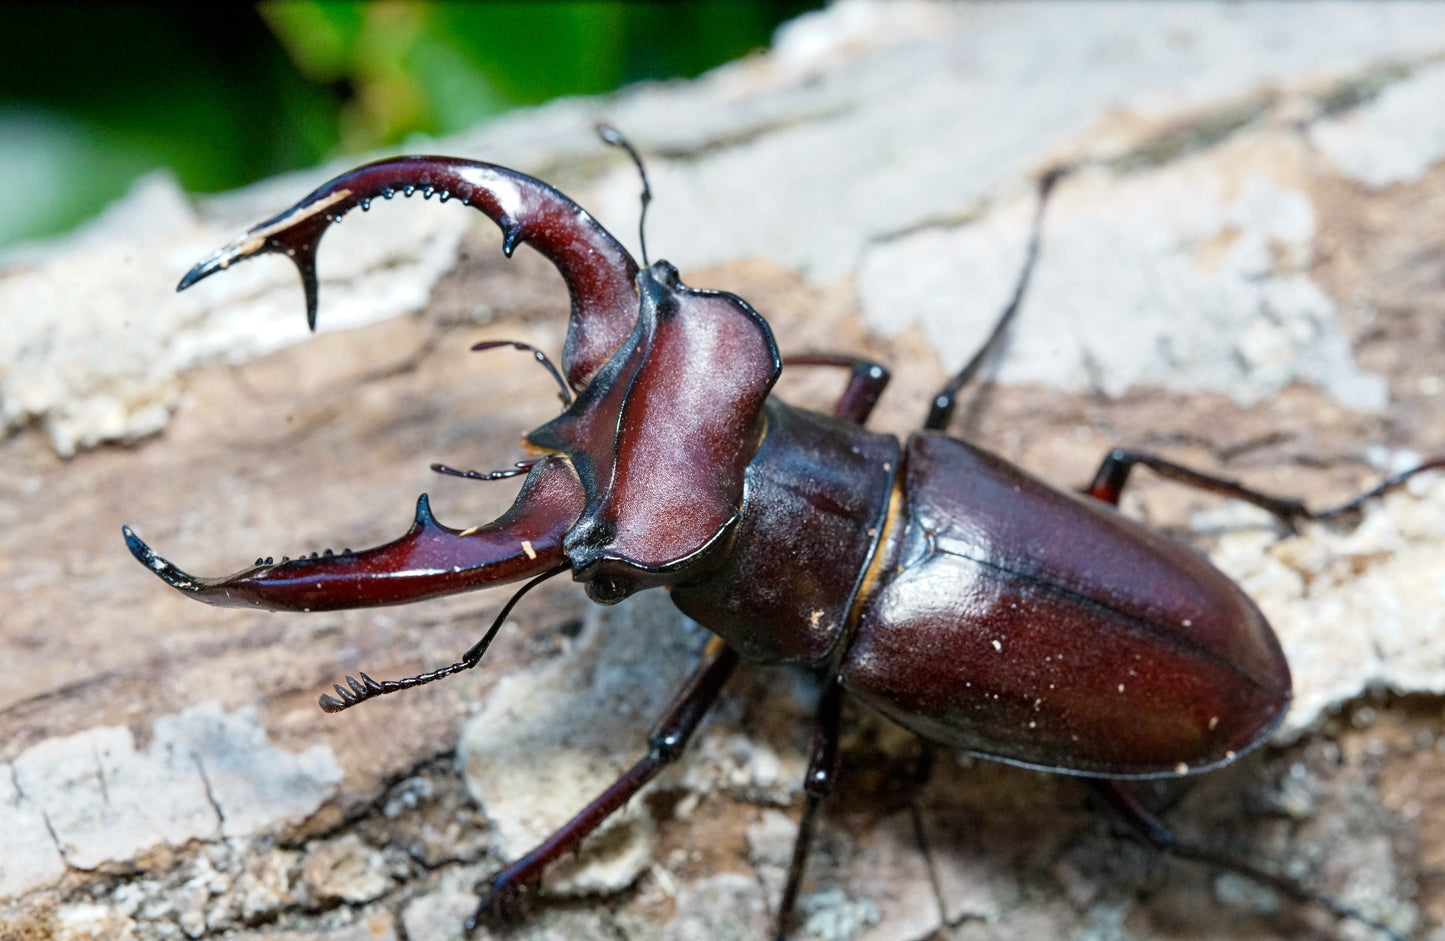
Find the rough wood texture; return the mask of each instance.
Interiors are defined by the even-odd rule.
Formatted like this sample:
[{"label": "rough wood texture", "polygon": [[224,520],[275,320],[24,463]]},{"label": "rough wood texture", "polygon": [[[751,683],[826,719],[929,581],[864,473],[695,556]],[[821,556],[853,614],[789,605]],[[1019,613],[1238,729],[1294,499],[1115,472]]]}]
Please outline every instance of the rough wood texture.
[{"label": "rough wood texture", "polygon": [[[217,575],[262,556],[377,543],[401,533],[422,490],[451,525],[491,519],[514,488],[435,477],[430,461],[492,469],[516,459],[518,434],[556,411],[552,381],[522,353],[466,351],[479,338],[518,339],[557,351],[565,324],[561,284],[534,255],[503,261],[497,236],[448,206],[387,207],[344,225],[322,253],[321,335],[305,337],[300,293],[283,261],[255,262],[176,299],[169,286],[194,259],[308,190],[322,173],[274,182],[192,209],[156,183],[100,227],[0,268],[0,413],[12,431],[0,445],[0,662],[6,665],[0,719],[0,934],[7,938],[455,938],[476,882],[561,819],[635,756],[648,725],[704,640],[658,597],[599,613],[570,585],[549,583],[527,598],[475,674],[324,717],[313,700],[348,671],[395,677],[451,662],[506,601],[501,592],[381,611],[287,616],[197,607],[167,591],[124,552],[122,522],[189,570]],[[682,265],[687,282],[741,293],[771,320],[782,348],[861,352],[895,369],[875,426],[900,432],[918,424],[929,396],[975,344],[1013,279],[1029,209],[1029,175],[1059,160],[1078,164],[1052,206],[1043,261],[999,378],[955,428],[1064,487],[1084,483],[1109,445],[1130,444],[1327,505],[1367,484],[1403,450],[1445,454],[1445,130],[1440,103],[1445,10],[1430,6],[995,7],[844,3],[780,36],[777,50],[691,83],[545,107],[436,148],[497,161],[550,178],[630,242],[637,184],[628,165],[589,136],[605,113],[650,156],[657,198],[649,244]],[[1445,931],[1445,722],[1445,482],[1431,481],[1380,506],[1357,531],[1282,538],[1220,502],[1141,477],[1125,509],[1195,538],[1266,607],[1294,662],[1300,701],[1285,741],[1223,771],[1150,793],[1181,832],[1273,863],[1422,938]],[[1118,836],[1075,781],[937,754],[925,782],[919,743],[878,718],[851,710],[839,793],[828,808],[803,901],[805,937],[889,939],[1360,937],[1367,933],[1242,881],[1148,852]],[[564,872],[514,938],[764,936],[791,845],[815,688],[809,677],[760,668],[740,675],[690,753]],[[836,375],[784,375],[782,395],[820,405],[836,392]]]}]

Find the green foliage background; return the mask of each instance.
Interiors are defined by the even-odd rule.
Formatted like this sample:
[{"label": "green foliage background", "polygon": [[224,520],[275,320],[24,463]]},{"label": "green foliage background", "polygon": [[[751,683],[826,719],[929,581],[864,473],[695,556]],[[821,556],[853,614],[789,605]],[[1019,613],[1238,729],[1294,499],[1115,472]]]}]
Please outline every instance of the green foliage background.
[{"label": "green foliage background", "polygon": [[137,175],[158,167],[170,167],[189,191],[217,192],[337,155],[399,144],[411,135],[453,133],[514,107],[535,104],[557,96],[596,94],[646,79],[691,76],[766,46],[777,23],[822,3],[736,0],[459,3],[407,0],[366,4],[294,0],[250,6],[208,3],[144,6],[58,3],[10,6],[0,18],[0,174],[7,196],[0,204],[0,246],[67,230],[123,193]]}]

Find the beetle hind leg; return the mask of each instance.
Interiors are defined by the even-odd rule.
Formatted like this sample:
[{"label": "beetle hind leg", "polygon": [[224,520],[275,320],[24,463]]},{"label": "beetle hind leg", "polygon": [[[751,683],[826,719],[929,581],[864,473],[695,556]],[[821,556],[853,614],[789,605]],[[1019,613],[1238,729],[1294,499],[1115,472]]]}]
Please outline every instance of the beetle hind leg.
[{"label": "beetle hind leg", "polygon": [[1403,934],[1334,897],[1287,876],[1264,869],[1250,862],[1206,846],[1180,840],[1162,820],[1145,806],[1136,794],[1120,781],[1105,779],[1091,779],[1089,783],[1098,795],[1141,840],[1160,850],[1181,858],[1203,863],[1216,869],[1237,874],[1305,904],[1317,906],[1344,920],[1352,921],[1369,928],[1394,941],[1406,941]]}]

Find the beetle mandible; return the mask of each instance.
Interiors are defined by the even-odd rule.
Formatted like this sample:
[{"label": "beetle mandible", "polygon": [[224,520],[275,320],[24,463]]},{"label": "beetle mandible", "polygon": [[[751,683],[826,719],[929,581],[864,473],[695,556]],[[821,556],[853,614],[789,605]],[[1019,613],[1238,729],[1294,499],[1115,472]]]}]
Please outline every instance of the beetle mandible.
[{"label": "beetle mandible", "polygon": [[[280,252],[296,263],[313,329],[317,311],[316,249],[327,228],[350,210],[399,193],[460,200],[501,227],[505,254],[527,243],[557,266],[571,294],[571,313],[559,372],[542,353],[522,343],[558,377],[565,411],[525,436],[536,458],[491,474],[443,472],[490,479],[527,474],[513,507],[492,523],[459,531],[437,523],[423,494],[408,533],[374,549],[257,563],[223,579],[192,577],[155,553],[127,526],[123,533],[133,555],[171,586],[207,604],[313,611],[395,604],[524,580],[481,640],[453,665],[408,679],[377,681],[362,673],[319,701],[328,713],[475,667],[517,599],[541,580],[569,571],[596,603],[613,604],[642,589],[667,586],[677,607],[717,635],[654,729],[645,757],[559,831],[491,879],[469,924],[512,907],[544,872],[678,756],[740,660],[800,664],[824,678],[799,830],[778,916],[779,937],[787,932],[820,802],[834,788],[841,704],[845,692],[927,739],[992,760],[1088,778],[1147,840],[1169,847],[1174,837],[1120,782],[1192,774],[1225,765],[1265,741],[1290,707],[1291,675],[1276,637],[1253,601],[1193,550],[1118,513],[1114,506],[1136,464],[1183,483],[1258,504],[1287,525],[1342,515],[1445,459],[1432,460],[1339,507],[1322,512],[1142,453],[1112,450],[1082,496],[1058,491],[987,451],[944,435],[958,395],[998,344],[1019,306],[1038,251],[1044,204],[1061,171],[1044,174],[1028,255],[1012,299],[979,352],[934,399],[922,431],[904,441],[863,427],[890,376],[879,364],[843,355],[780,356],[767,321],[735,294],[688,287],[666,261],[638,264],[617,240],[569,198],[537,179],[499,166],[459,158],[410,156],[378,161],[341,175],[200,262],[179,282],[178,291],[249,257]],[[769,394],[785,364],[849,369],[847,385],[830,416],[791,406]],[[1381,928],[1335,900],[1246,863],[1185,847],[1196,855]],[[602,127],[603,138],[642,162],[620,134]],[[643,215],[651,195],[643,172]]]}]

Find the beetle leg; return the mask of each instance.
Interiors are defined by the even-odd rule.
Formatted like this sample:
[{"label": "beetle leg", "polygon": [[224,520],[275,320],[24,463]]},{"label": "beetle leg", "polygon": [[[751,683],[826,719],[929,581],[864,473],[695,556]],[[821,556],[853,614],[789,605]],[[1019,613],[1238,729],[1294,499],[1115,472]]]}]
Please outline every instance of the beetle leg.
[{"label": "beetle leg", "polygon": [[1302,500],[1271,496],[1245,487],[1236,481],[1221,477],[1202,473],[1150,454],[1115,448],[1105,456],[1092,482],[1084,492],[1096,499],[1117,506],[1130,473],[1136,465],[1142,465],[1165,477],[1195,488],[1242,500],[1265,509],[1292,528],[1294,520],[1307,517],[1309,513]]},{"label": "beetle leg", "polygon": [[1247,861],[1207,847],[1183,841],[1121,781],[1106,779],[1090,779],[1089,783],[1097,793],[1140,838],[1162,852],[1197,861],[1224,871],[1231,872],[1276,890],[1297,901],[1322,907],[1339,918],[1354,921],[1380,932],[1395,941],[1405,941],[1402,934],[1333,897],[1286,876],[1263,869]]},{"label": "beetle leg", "polygon": [[665,767],[678,759],[703,717],[709,711],[738,661],[737,653],[715,638],[704,651],[702,660],[654,727],[646,755],[579,813],[526,855],[515,861],[477,888],[483,896],[465,928],[469,934],[485,920],[510,917],[539,883],[545,867],[569,851],[576,849],[584,838],[621,807]]},{"label": "beetle leg", "polygon": [[128,527],[122,529],[134,557],[171,586],[196,599],[215,605],[303,611],[343,609],[402,603],[531,578],[567,565],[562,540],[582,511],[585,499],[580,482],[566,460],[552,455],[533,468],[513,507],[492,523],[462,531],[441,525],[432,515],[425,494],[418,501],[415,520],[407,534],[385,545],[357,552],[345,551],[275,562],[270,558],[258,559],[254,566],[223,578],[201,578],[190,575],[157,554]]},{"label": "beetle leg", "polygon": [[812,744],[810,759],[804,782],[805,803],[782,897],[779,904],[776,937],[777,941],[783,941],[794,926],[794,908],[800,888],[815,827],[817,812],[823,799],[831,793],[835,784],[838,762],[838,747],[842,694],[842,684],[835,677],[824,691],[819,704],[818,717]]},{"label": "beetle leg", "polygon": [[972,380],[998,349],[1022,303],[1039,254],[1045,208],[1054,186],[1068,171],[1066,167],[1055,167],[1038,179],[1038,198],[1025,257],[1012,297],[996,321],[987,339],[960,371],[954,375],[932,400],[929,413],[923,426],[925,430],[945,431],[955,411],[958,393]]},{"label": "beetle leg", "polygon": [[1114,448],[1104,459],[1085,494],[1117,506],[1130,472],[1135,465],[1144,465],[1163,477],[1200,489],[1247,502],[1271,513],[1291,532],[1296,531],[1298,522],[1327,520],[1347,515],[1356,511],[1367,502],[1400,487],[1415,475],[1428,471],[1445,469],[1445,457],[1433,458],[1410,470],[1391,476],[1375,487],[1340,505],[1320,511],[1310,510],[1301,500],[1270,495],[1248,488],[1233,480],[1196,471],[1151,454]]},{"label": "beetle leg", "polygon": [[800,354],[783,357],[784,368],[791,366],[821,366],[846,368],[852,370],[848,382],[833,411],[834,416],[862,425],[867,419],[891,378],[889,372],[883,367],[868,360],[847,355],[825,354]]}]

